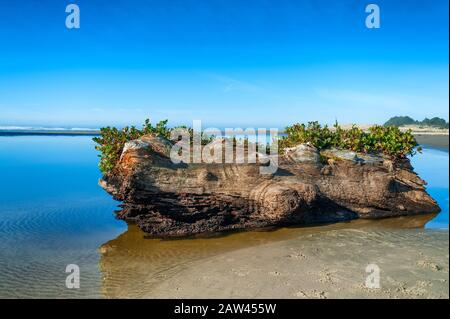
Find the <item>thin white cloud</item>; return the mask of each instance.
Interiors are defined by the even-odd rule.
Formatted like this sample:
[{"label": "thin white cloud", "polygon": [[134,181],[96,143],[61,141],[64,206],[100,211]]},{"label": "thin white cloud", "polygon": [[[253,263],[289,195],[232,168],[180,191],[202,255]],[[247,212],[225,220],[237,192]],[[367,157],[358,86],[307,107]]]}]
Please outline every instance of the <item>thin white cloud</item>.
[{"label": "thin white cloud", "polygon": [[230,92],[235,91],[250,93],[260,92],[262,89],[261,87],[252,83],[234,78],[231,77],[218,74],[208,74],[209,77],[219,82],[222,86],[222,91],[226,93]]}]

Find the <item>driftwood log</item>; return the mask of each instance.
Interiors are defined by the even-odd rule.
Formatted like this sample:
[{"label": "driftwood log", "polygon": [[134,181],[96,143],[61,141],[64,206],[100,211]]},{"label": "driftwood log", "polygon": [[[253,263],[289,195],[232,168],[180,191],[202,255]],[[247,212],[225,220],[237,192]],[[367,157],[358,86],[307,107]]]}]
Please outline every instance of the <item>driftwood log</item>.
[{"label": "driftwood log", "polygon": [[127,143],[114,173],[104,175],[99,184],[116,199],[123,202],[122,210],[117,212],[118,218],[136,222],[143,231],[154,237],[170,237],[187,236],[201,233],[300,224],[327,223],[362,218],[377,218],[434,213],[438,213],[440,209],[435,200],[428,195],[425,189],[426,183],[414,171],[408,159],[395,160],[379,155],[368,155],[333,149],[318,152],[314,147],[303,144],[286,150],[285,154],[278,157],[278,170],[273,174],[260,174],[260,164],[176,164],[169,158],[172,143],[160,137],[146,136]]}]

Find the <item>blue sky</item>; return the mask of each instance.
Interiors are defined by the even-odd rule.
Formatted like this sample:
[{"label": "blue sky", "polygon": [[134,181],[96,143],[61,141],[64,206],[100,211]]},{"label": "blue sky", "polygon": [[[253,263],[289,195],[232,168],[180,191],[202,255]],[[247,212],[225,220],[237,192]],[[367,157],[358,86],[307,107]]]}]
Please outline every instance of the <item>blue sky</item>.
[{"label": "blue sky", "polygon": [[[336,118],[341,123],[382,123],[393,115],[409,115],[418,119],[439,116],[448,120],[448,1],[378,0],[307,1],[267,0],[152,0],[148,1],[128,0],[73,0],[81,9],[81,29],[71,31],[65,27],[65,7],[71,1],[57,0],[0,0],[0,125],[85,126],[141,124],[147,116],[155,120],[168,118],[173,125],[188,124],[197,119],[210,126],[241,126],[282,127],[290,123],[316,120],[332,124]],[[381,10],[381,29],[365,28],[365,6],[369,3],[377,3]]]}]

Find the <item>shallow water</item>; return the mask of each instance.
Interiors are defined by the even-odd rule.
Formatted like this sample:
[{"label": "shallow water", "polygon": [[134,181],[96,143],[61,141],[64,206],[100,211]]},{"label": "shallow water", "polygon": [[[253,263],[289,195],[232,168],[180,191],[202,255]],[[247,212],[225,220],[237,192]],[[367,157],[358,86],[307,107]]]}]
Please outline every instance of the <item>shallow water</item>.
[{"label": "shallow water", "polygon": [[412,159],[412,164],[415,170],[419,175],[423,179],[428,183],[427,190],[432,197],[437,200],[442,211],[438,216],[425,225],[427,229],[449,229],[449,155],[448,150],[427,148],[424,148],[423,153],[415,156]]},{"label": "shallow water", "polygon": [[[40,298],[117,297],[148,296],[151,289],[162,281],[174,275],[192,262],[242,248],[295,238],[306,233],[362,227],[368,231],[380,227],[387,229],[394,236],[400,227],[416,227],[426,223],[427,231],[448,230],[448,151],[426,148],[423,154],[413,158],[413,164],[420,176],[429,182],[428,190],[438,201],[443,211],[429,222],[426,217],[396,219],[376,222],[363,221],[318,227],[295,228],[230,234],[220,237],[169,241],[148,239],[134,226],[114,219],[114,211],[118,204],[96,184],[100,175],[97,166],[97,155],[90,137],[84,136],[20,136],[10,137],[0,136],[0,297],[13,298]],[[77,264],[80,268],[81,276],[80,289],[67,289],[65,285],[66,274],[65,269],[68,264]]]}]

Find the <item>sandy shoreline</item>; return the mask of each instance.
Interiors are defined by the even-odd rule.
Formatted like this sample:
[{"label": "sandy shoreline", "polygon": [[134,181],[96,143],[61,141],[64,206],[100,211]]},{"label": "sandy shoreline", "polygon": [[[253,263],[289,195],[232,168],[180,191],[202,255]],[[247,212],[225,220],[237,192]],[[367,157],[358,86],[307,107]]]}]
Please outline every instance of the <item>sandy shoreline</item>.
[{"label": "sandy shoreline", "polygon": [[[253,247],[231,252],[196,263],[156,287],[147,297],[170,298],[351,298],[448,298],[448,233],[440,232],[423,232],[405,231],[394,235],[388,232],[367,232],[359,230],[347,230],[313,234],[286,241]],[[380,288],[376,289],[365,287],[367,264],[376,264],[380,269]],[[435,243],[431,248],[427,243]]]},{"label": "sandy shoreline", "polygon": [[[269,231],[235,233],[219,237],[184,240],[167,240],[143,239],[143,234],[133,226],[124,234],[102,246],[101,268],[103,275],[103,295],[108,298],[132,297],[139,298],[448,298],[449,294],[449,249],[448,231],[440,231],[417,229],[430,218],[421,216],[413,218],[405,217],[375,221],[361,220],[345,223],[313,227],[286,228]],[[366,266],[373,263],[378,265],[381,271],[380,289],[370,289],[365,286]]]},{"label": "sandy shoreline", "polygon": [[[398,128],[402,131],[404,131],[411,130],[414,135],[449,135],[449,129],[447,128],[441,128],[428,126],[412,125],[404,125],[406,126],[401,126]],[[357,124],[357,126],[361,129],[365,131],[368,131],[370,127],[374,126],[375,125],[380,125],[378,124]],[[354,124],[344,124],[339,126],[343,127],[342,128],[346,129],[350,129],[353,125]]]},{"label": "sandy shoreline", "polygon": [[424,147],[432,147],[449,151],[449,135],[440,135],[420,134],[416,134],[415,137],[418,143]]}]

